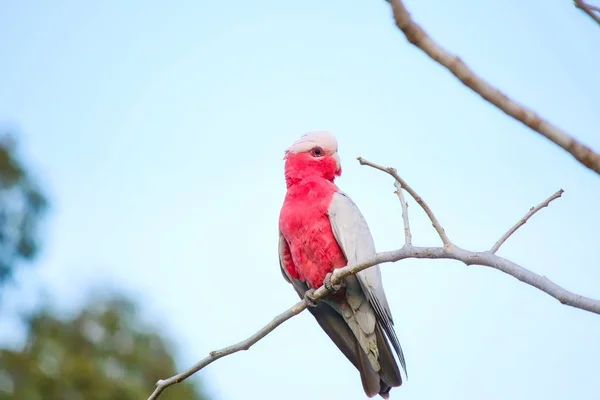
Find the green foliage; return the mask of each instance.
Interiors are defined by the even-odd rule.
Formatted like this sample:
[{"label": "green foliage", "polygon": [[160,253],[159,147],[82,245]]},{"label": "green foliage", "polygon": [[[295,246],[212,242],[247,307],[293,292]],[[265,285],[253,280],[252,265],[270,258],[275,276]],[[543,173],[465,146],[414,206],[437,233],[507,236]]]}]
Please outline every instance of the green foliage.
[{"label": "green foliage", "polygon": [[45,197],[21,161],[17,158],[15,144],[12,136],[5,134],[0,138],[0,286],[8,280],[12,275],[16,266],[22,261],[31,261],[36,256],[39,244],[38,235],[39,225],[48,207],[48,203]]},{"label": "green foliage", "polygon": [[[157,380],[173,375],[177,372],[168,344],[159,335],[144,327],[137,316],[136,306],[130,301],[118,296],[106,300],[94,299],[75,316],[68,319],[59,319],[47,310],[38,311],[25,319],[28,330],[28,336],[24,347],[18,351],[7,349],[0,349],[0,400],[18,399],[39,400],[142,400],[147,398],[154,388]],[[170,388],[161,395],[161,400],[206,400],[207,396],[198,392],[188,380]]]}]

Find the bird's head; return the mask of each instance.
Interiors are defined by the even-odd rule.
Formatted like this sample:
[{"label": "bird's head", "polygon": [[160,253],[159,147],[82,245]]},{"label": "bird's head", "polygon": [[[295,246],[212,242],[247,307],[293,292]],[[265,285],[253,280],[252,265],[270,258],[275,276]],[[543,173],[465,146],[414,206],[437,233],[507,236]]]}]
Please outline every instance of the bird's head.
[{"label": "bird's head", "polygon": [[340,161],[337,151],[338,147],[336,138],[330,133],[326,131],[313,131],[303,135],[285,151],[285,173],[286,183],[288,187],[301,180],[315,177],[324,178],[333,182],[336,176],[340,176],[342,172]]}]

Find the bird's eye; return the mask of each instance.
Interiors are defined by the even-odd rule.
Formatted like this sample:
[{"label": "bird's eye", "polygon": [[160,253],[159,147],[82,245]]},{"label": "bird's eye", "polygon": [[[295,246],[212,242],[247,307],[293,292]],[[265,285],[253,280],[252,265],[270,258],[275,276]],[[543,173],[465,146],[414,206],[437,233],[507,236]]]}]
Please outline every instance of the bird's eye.
[{"label": "bird's eye", "polygon": [[315,157],[319,157],[323,155],[324,154],[323,149],[319,147],[316,147],[311,150],[311,154]]}]

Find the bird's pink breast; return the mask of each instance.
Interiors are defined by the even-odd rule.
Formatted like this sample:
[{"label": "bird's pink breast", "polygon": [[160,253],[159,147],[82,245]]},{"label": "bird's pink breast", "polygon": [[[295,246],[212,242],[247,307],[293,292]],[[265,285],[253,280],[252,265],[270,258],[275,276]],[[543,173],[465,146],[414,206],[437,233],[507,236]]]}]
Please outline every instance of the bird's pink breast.
[{"label": "bird's pink breast", "polygon": [[281,211],[279,224],[281,233],[285,238],[289,246],[293,263],[286,266],[291,276],[307,282],[311,287],[316,288],[321,286],[326,275],[334,269],[345,266],[347,261],[334,236],[327,212],[333,196],[337,189],[333,183],[324,179],[316,179],[296,184],[289,188]]}]

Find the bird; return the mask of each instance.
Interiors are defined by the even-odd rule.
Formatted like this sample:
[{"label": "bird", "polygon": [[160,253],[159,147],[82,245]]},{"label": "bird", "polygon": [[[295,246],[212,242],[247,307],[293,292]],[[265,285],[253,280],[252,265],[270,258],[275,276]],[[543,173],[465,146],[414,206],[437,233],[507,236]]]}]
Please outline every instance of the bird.
[{"label": "bird", "polygon": [[[351,198],[337,187],[335,180],[342,172],[336,136],[327,131],[311,131],[304,134],[284,151],[286,192],[279,216],[279,241],[278,248],[280,268],[283,277],[293,288],[300,298],[308,300],[310,312],[323,330],[358,371],[365,395],[370,398],[378,395],[387,400],[391,389],[402,385],[403,379],[394,355],[394,350],[406,377],[406,362],[394,326],[393,318],[383,286],[380,268],[376,265],[344,278],[339,285],[331,285],[332,272],[347,265],[357,263],[376,254],[374,241],[365,218]],[[331,293],[321,301],[313,301],[314,290],[324,285]]]}]

